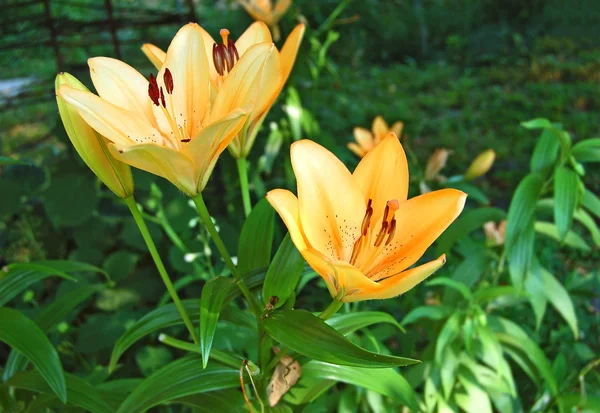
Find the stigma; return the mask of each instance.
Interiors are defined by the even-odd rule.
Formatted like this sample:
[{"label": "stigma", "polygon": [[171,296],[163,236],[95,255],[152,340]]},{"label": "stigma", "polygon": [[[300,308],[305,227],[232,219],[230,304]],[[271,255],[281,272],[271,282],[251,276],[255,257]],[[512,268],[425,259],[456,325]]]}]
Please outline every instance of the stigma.
[{"label": "stigma", "polygon": [[223,76],[231,72],[236,61],[239,60],[239,55],[234,43],[229,37],[229,31],[226,29],[221,29],[220,34],[222,38],[222,44],[213,43],[213,61],[215,69],[220,76]]}]

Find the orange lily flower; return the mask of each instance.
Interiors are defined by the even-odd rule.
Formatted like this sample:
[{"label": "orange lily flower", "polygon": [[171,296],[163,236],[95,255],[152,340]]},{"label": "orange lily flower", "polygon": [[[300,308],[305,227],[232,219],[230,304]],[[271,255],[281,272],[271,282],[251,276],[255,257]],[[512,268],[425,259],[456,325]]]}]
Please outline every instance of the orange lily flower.
[{"label": "orange lily flower", "polygon": [[271,73],[279,67],[278,55],[273,43],[261,43],[248,48],[240,59],[225,37],[225,44],[217,47],[221,65],[220,89],[216,92],[211,86],[212,62],[207,58],[204,30],[192,23],[180,29],[168,48],[157,76],[151,75],[149,80],[130,66],[116,59],[97,57],[88,60],[92,80],[99,95],[64,85],[60,86],[58,94],[63,100],[76,109],[84,120],[101,135],[111,141],[109,148],[113,156],[118,160],[168,179],[186,194],[194,196],[203,190],[220,154],[243,127],[256,100],[260,98],[257,93],[264,76]]},{"label": "orange lily flower", "polygon": [[[268,112],[284,86],[292,70],[305,29],[304,24],[299,24],[291,33],[280,51],[274,49],[269,59],[269,63],[262,72],[259,83],[256,101],[250,112],[247,120],[243,127],[229,145],[229,150],[235,158],[245,158],[251,149],[259,129]],[[261,44],[267,44],[272,45],[272,38],[268,27],[262,22],[255,22],[234,42],[228,37],[230,33],[226,30],[221,30],[223,44],[232,45],[239,55],[239,59],[243,60],[246,53]],[[220,93],[223,86],[223,72],[217,45],[209,33],[199,27],[202,37],[206,55],[209,61],[210,79],[212,93]],[[153,64],[159,69],[164,64],[165,54],[162,50],[151,44],[144,44],[142,50]]]},{"label": "orange lily flower", "polygon": [[280,32],[277,24],[292,4],[292,0],[278,0],[274,6],[272,0],[237,0],[246,10],[251,17],[258,21],[261,21],[267,24],[273,30],[274,34],[275,40],[279,40]]},{"label": "orange lily flower", "polygon": [[358,156],[362,158],[386,137],[392,131],[400,140],[404,125],[401,121],[395,122],[390,128],[385,120],[381,116],[377,116],[374,120],[372,126],[372,132],[362,127],[356,127],[354,130],[354,136],[357,143],[352,142],[347,145],[348,148]]},{"label": "orange lily flower", "polygon": [[439,190],[407,200],[409,181],[407,160],[403,149],[395,134],[391,133],[363,158],[352,174],[339,159],[325,148],[309,140],[297,141],[291,147],[291,161],[297,181],[298,197],[286,190],[276,189],[269,192],[267,198],[286,224],[293,242],[311,267],[323,277],[332,296],[344,302],[390,298],[406,292],[425,279],[445,263],[445,254],[433,261],[409,269],[461,212],[467,195],[455,189]]}]

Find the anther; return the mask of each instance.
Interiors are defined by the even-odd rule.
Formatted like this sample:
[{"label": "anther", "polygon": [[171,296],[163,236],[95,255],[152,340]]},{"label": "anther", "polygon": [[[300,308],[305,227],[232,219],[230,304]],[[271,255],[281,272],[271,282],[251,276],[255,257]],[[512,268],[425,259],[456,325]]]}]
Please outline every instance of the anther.
[{"label": "anther", "polygon": [[219,75],[223,76],[227,71],[227,73],[231,72],[236,61],[239,60],[239,54],[233,41],[228,37],[230,32],[226,29],[221,29],[220,33],[222,38],[222,44],[213,44],[213,60],[215,68]]},{"label": "anther", "polygon": [[163,107],[166,108],[166,103],[164,95],[163,88],[161,87],[159,88],[160,94],[160,100]]},{"label": "anther", "polygon": [[159,106],[159,98],[160,94],[158,85],[155,77],[151,74],[149,75],[148,94],[152,101],[154,105]]},{"label": "anther", "polygon": [[168,94],[172,94],[174,87],[173,79],[172,74],[168,68],[166,68],[163,77],[164,82],[166,90]]},{"label": "anther", "polygon": [[370,221],[373,211],[373,209],[369,206],[366,211],[366,213],[363,220],[361,228],[361,233],[364,237],[367,233],[368,229],[370,225]]},{"label": "anther", "polygon": [[375,247],[379,247],[383,241],[383,240],[385,236],[389,225],[387,221],[385,222],[383,222],[379,233],[378,234],[374,243],[374,245]]},{"label": "anther", "polygon": [[185,139],[181,139],[181,142],[184,143],[190,142],[192,140],[189,138]]},{"label": "anther", "polygon": [[390,244],[394,237],[396,230],[396,221],[394,217],[391,221],[390,226],[388,230],[388,235],[387,239],[385,243],[386,246]]}]

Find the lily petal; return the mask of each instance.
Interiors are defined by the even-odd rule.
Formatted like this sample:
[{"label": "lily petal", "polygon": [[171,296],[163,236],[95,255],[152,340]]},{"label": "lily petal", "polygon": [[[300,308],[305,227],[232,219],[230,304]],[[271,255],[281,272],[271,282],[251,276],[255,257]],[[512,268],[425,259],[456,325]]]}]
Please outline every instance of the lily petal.
[{"label": "lily petal", "polygon": [[391,126],[390,131],[394,133],[395,133],[399,140],[401,138],[404,126],[404,123],[400,121],[397,121]]},{"label": "lily petal", "polygon": [[113,144],[109,146],[111,153],[116,159],[135,167],[167,179],[188,195],[197,195],[194,173],[194,165],[191,159],[181,152],[171,148],[153,144],[144,144],[129,146],[123,146]]},{"label": "lily petal", "polygon": [[281,56],[283,78],[282,85],[286,82],[292,70],[305,30],[305,24],[300,24],[295,27],[286,40],[280,52],[280,58]]},{"label": "lily petal", "polygon": [[270,31],[268,27],[264,22],[260,21],[256,21],[248,27],[235,43],[236,48],[238,51],[240,59],[246,51],[252,46],[258,43],[272,43],[273,41]]},{"label": "lily petal", "polygon": [[366,152],[362,147],[357,144],[353,142],[347,144],[348,149],[349,149],[358,156],[362,158],[366,153]]},{"label": "lily petal", "polygon": [[[193,137],[200,131],[204,117],[210,105],[210,77],[208,69],[208,61],[205,50],[203,31],[196,23],[189,23],[181,28],[173,39],[167,51],[164,63],[158,74],[157,79],[159,86],[163,88],[168,106],[171,106],[171,112],[175,115],[177,124],[181,126],[186,136]],[[161,108],[153,105],[154,112],[161,130],[170,132],[172,128],[167,121]],[[164,74],[167,68],[171,72],[174,86],[172,95],[168,95],[164,80]]]},{"label": "lily petal", "polygon": [[143,117],[151,124],[155,124],[155,119],[152,112],[152,102],[148,95],[148,80],[136,70],[132,67],[123,62],[116,59],[105,57],[88,58],[91,78],[96,90],[101,98],[115,105],[138,114]]},{"label": "lily petal", "polygon": [[270,204],[277,212],[283,221],[287,228],[291,238],[294,244],[299,251],[302,251],[309,248],[308,244],[303,233],[299,219],[299,207],[298,198],[290,191],[282,189],[275,189],[267,193],[266,197]]},{"label": "lily petal", "polygon": [[461,191],[453,189],[443,189],[418,196],[401,203],[395,215],[396,221],[396,231],[397,237],[387,246],[388,254],[380,254],[379,258],[373,261],[364,271],[369,278],[376,280],[402,271],[414,264],[425,252],[428,248],[462,212],[467,195]]},{"label": "lily petal", "polygon": [[349,261],[354,244],[360,232],[361,225],[366,209],[366,204],[361,191],[353,176],[339,159],[327,149],[309,140],[301,140],[291,145],[291,159],[293,168],[297,181],[300,221],[304,232],[308,241],[313,248],[332,258]]},{"label": "lily petal", "polygon": [[142,117],[135,113],[121,108],[114,105],[89,92],[75,89],[67,85],[61,85],[58,91],[59,96],[75,108],[86,122],[99,133],[116,144],[125,145],[130,145],[138,143],[148,143],[152,142],[161,145],[163,140],[162,135]]},{"label": "lily petal", "polygon": [[350,302],[373,299],[385,299],[395,297],[408,291],[423,281],[444,265],[446,261],[445,254],[438,258],[438,259],[410,269],[376,283],[371,289],[367,288],[344,297],[343,302]]},{"label": "lily petal", "polygon": [[[372,133],[366,129],[361,127],[355,127],[353,132],[355,139],[358,143],[363,149],[365,153],[373,148],[373,143],[374,139]],[[361,157],[365,155],[363,154]]]},{"label": "lily petal", "polygon": [[236,109],[227,116],[206,126],[189,143],[184,146],[183,152],[194,162],[197,175],[195,176],[195,180],[198,184],[198,192],[203,190],[207,182],[219,156],[227,147],[231,141],[243,126],[247,118],[247,113],[240,109]]},{"label": "lily petal", "polygon": [[372,126],[373,135],[374,135],[376,143],[377,143],[384,137],[388,134],[390,130],[388,125],[386,121],[381,116],[377,116],[374,120]]},{"label": "lily petal", "polygon": [[149,43],[147,43],[142,46],[141,50],[155,67],[159,71],[162,66],[166,57],[166,53],[161,49],[154,45]]},{"label": "lily petal", "polygon": [[211,121],[224,117],[235,108],[242,108],[250,112],[254,107],[258,93],[258,88],[260,84],[260,74],[266,61],[268,60],[270,55],[276,53],[275,45],[269,43],[262,43],[250,47],[247,51],[234,66],[232,70],[226,77],[218,93],[213,105],[210,116]]},{"label": "lily petal", "polygon": [[372,199],[373,211],[372,222],[376,222],[383,213],[387,201],[395,199],[401,203],[406,201],[408,195],[409,179],[408,165],[405,153],[396,135],[390,133],[384,140],[365,155],[359,163],[353,174],[361,189],[366,200]]}]

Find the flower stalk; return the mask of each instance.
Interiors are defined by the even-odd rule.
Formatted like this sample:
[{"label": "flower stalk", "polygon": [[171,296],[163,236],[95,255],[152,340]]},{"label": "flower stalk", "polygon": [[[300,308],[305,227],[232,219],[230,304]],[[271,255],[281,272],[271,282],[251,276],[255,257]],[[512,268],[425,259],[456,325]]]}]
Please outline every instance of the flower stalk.
[{"label": "flower stalk", "polygon": [[248,217],[251,211],[252,207],[251,203],[249,185],[247,163],[246,158],[237,158],[236,161],[239,175],[240,185],[243,201],[245,216]]}]

